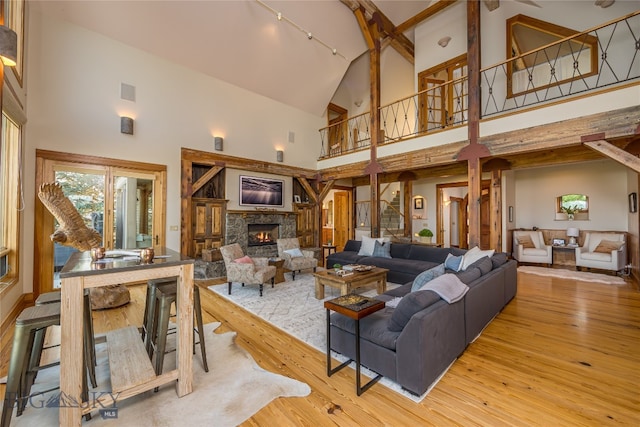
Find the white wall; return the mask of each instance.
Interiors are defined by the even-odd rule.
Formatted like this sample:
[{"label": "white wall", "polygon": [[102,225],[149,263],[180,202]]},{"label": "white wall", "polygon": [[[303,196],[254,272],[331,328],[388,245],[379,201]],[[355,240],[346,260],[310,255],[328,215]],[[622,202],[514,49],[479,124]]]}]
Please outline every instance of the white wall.
[{"label": "white wall", "polygon": [[[370,59],[369,54],[365,53],[352,62],[335,94],[331,102],[349,110],[349,118],[370,111]],[[388,104],[406,96],[414,94],[414,66],[404,58],[391,46],[387,46],[381,53],[380,64],[380,73],[381,77],[380,90],[381,105]],[[362,100],[362,104],[358,107],[355,103]]]},{"label": "white wall", "polygon": [[[627,168],[607,159],[580,164],[571,164],[560,166],[535,168],[515,171],[515,204],[517,208],[515,214],[515,228],[530,228],[534,226],[546,229],[564,229],[571,226],[584,230],[628,231]],[[565,194],[586,194],[589,198],[589,221],[576,220],[572,221],[562,220],[555,220],[556,198]]]},{"label": "white wall", "polygon": [[[24,235],[32,235],[35,192],[35,150],[42,149],[167,165],[167,246],[178,251],[180,246],[180,231],[170,231],[169,227],[180,224],[180,203],[170,203],[180,198],[180,147],[213,152],[213,136],[224,136],[224,154],[240,157],[276,162],[276,149],[284,149],[284,164],[314,169],[321,149],[318,131],[325,123],[323,119],[209,77],[60,20],[34,13],[29,16],[29,33],[27,78],[29,82],[27,113],[28,121],[24,129],[25,163],[24,187],[26,208],[24,218]],[[32,268],[33,239],[22,239],[24,292],[31,292],[33,277]],[[119,116],[125,114],[135,118],[135,136],[120,134]],[[119,99],[121,82],[136,86],[136,102]],[[295,143],[288,143],[288,131],[295,131]]]}]

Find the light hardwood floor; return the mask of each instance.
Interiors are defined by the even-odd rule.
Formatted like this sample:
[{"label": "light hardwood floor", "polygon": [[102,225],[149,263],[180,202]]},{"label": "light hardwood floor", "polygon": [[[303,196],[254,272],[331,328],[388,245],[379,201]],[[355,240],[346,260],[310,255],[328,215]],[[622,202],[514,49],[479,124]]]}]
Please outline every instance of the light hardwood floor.
[{"label": "light hardwood floor", "polygon": [[[353,371],[347,368],[327,379],[324,355],[219,297],[204,287],[212,282],[200,283],[205,322],[221,321],[220,332],[232,330],[238,333],[237,342],[249,351],[258,363],[266,369],[306,382],[313,390],[307,398],[278,398],[242,425],[249,426],[365,426],[466,425],[565,426],[640,425],[640,294],[635,283],[615,286],[548,278],[518,273],[519,286],[517,296],[466,350],[421,403],[415,403],[377,384],[358,398],[355,392]],[[144,285],[132,286],[132,302],[124,308],[93,312],[96,332],[131,324],[140,326],[144,301]],[[10,332],[3,337],[0,376],[5,375],[11,340]],[[229,369],[212,365],[211,369]]]}]

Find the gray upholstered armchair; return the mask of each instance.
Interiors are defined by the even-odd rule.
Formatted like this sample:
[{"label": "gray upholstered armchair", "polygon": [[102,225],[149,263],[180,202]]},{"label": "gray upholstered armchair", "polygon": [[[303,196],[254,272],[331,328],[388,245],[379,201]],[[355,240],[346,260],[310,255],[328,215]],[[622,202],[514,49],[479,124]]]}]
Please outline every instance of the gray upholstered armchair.
[{"label": "gray upholstered armchair", "polygon": [[312,268],[314,272],[316,271],[317,263],[314,252],[306,250],[300,250],[298,238],[284,238],[277,241],[278,256],[284,260],[284,267],[288,269],[292,272],[292,279],[295,280],[295,272]]},{"label": "gray upholstered armchair", "polygon": [[237,242],[232,244],[220,247],[220,251],[222,255],[225,265],[228,284],[228,293],[231,294],[232,282],[239,282],[243,286],[246,284],[259,284],[260,297],[263,293],[263,284],[270,279],[273,288],[274,282],[274,278],[276,271],[276,267],[268,265],[268,258],[258,257],[251,258],[245,255]]}]

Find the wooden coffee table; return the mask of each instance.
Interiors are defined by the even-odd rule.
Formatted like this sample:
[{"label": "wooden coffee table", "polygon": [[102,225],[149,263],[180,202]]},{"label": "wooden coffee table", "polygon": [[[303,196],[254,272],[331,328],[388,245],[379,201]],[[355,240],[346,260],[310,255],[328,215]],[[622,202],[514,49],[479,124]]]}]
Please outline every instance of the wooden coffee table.
[{"label": "wooden coffee table", "polygon": [[329,286],[340,290],[342,296],[350,293],[356,288],[374,284],[376,285],[378,294],[383,294],[386,290],[386,275],[389,270],[382,268],[374,267],[372,270],[364,272],[356,272],[347,276],[340,276],[333,273],[333,270],[325,270],[314,273],[315,279],[315,295],[316,299],[324,299],[324,287]]}]

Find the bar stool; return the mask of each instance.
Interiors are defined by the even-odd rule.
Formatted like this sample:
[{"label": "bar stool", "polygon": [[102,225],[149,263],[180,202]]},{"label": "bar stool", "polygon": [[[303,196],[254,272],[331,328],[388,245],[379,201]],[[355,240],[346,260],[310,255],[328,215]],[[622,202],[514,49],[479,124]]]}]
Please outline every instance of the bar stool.
[{"label": "bar stool", "polygon": [[[84,305],[83,312],[83,317],[84,329],[83,327],[85,357],[88,361],[89,377],[91,382],[92,388],[96,388],[97,384],[95,366],[97,365],[95,349],[95,340],[90,299],[90,290],[85,288],[83,301]],[[40,362],[39,358],[43,350],[44,338],[44,330],[37,331],[31,359],[30,366],[37,366]],[[61,292],[57,291],[43,293],[39,295],[35,302],[36,306],[54,303],[59,303],[61,300]],[[35,374],[32,381],[35,380]]]},{"label": "bar stool", "polygon": [[148,354],[151,354],[152,339],[149,337],[155,317],[155,295],[157,286],[165,284],[177,283],[177,276],[175,277],[152,279],[147,281],[147,287],[145,307],[143,318],[143,322],[141,334],[145,344],[145,348]]},{"label": "bar stool", "polygon": [[[30,366],[37,331],[45,330],[48,326],[60,325],[60,303],[50,303],[44,305],[29,307],[23,310],[16,319],[13,341],[9,365],[0,427],[8,427],[10,423],[14,405],[18,403],[16,411],[17,416],[21,415],[26,406],[30,393],[31,385],[27,377],[34,370],[42,369],[60,364],[58,362],[43,366]],[[81,397],[84,401],[88,401],[87,369],[83,369],[83,384]],[[87,413],[86,420],[90,419],[91,415]],[[83,357],[86,366],[87,360]]]},{"label": "bar stool", "polygon": [[[156,355],[154,367],[157,376],[162,373],[164,356],[166,349],[166,339],[169,332],[168,327],[172,304],[176,302],[177,294],[177,280],[174,279],[170,281],[166,280],[156,282],[155,289],[154,299],[147,312],[151,311],[149,318],[150,322],[146,326],[149,359],[153,359],[154,351]],[[195,345],[199,343],[200,346],[204,371],[208,372],[202,316],[199,290],[198,286],[194,286],[194,309],[197,325],[193,332],[198,333],[199,339],[198,343],[194,342],[193,351],[195,355]]]}]

